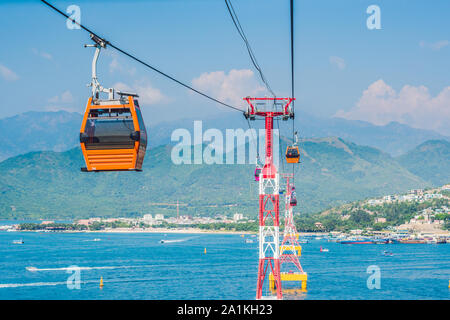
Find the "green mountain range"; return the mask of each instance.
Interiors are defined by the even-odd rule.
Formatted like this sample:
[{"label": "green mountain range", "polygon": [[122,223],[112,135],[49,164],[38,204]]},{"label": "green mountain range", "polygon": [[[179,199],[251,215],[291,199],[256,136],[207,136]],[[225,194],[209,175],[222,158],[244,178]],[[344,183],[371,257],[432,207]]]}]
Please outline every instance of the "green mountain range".
[{"label": "green mountain range", "polygon": [[[6,118],[0,119],[0,160],[34,151],[67,151],[77,146],[79,142],[79,131],[83,117],[80,113],[62,111],[52,112],[36,112],[32,111]],[[429,140],[443,140],[450,141],[450,138],[433,131],[413,128],[403,124],[392,122],[383,126],[378,126],[364,121],[317,117],[301,111],[297,111],[295,119],[295,127],[299,129],[300,137],[316,138],[338,136],[348,141],[377,148],[394,156],[398,156]],[[175,129],[184,128],[192,132],[195,118],[156,123],[152,123],[153,114],[144,112],[149,138],[150,147],[154,147],[171,143],[171,134]],[[226,113],[203,119],[202,124],[204,130],[211,128],[220,129],[224,134],[226,129],[247,128],[247,123],[242,115],[234,113]],[[291,136],[291,126],[280,125],[280,135]],[[262,123],[255,121],[252,126],[262,128]]]},{"label": "green mountain range", "polygon": [[[57,219],[91,217],[141,216],[146,213],[176,215],[176,207],[163,204],[180,202],[180,214],[200,215],[231,214],[237,212],[256,217],[258,184],[254,179],[254,165],[174,165],[171,160],[171,145],[148,149],[142,172],[107,172],[91,173],[79,172],[84,163],[80,149],[76,148],[65,152],[33,152],[11,158],[0,163],[0,219]],[[448,163],[448,143],[442,142],[438,148],[446,160],[426,161],[427,152],[423,153],[423,165],[432,164],[419,175],[415,174],[402,165],[404,158],[394,159],[388,154],[373,148],[354,144],[338,138],[302,139],[300,146],[302,156],[300,165],[296,165],[295,180],[299,203],[297,212],[315,212],[347,202],[434,185],[435,179]],[[291,166],[283,165],[284,169],[291,171]]]},{"label": "green mountain range", "polygon": [[431,140],[421,144],[412,150],[403,155],[398,158],[399,163],[411,172],[434,185],[443,185],[450,182],[450,142],[443,140]]},{"label": "green mountain range", "polygon": [[42,151],[49,150],[61,152],[75,147],[78,143],[78,133],[82,119],[82,115],[78,113],[71,113],[63,111],[57,112],[28,112],[11,117],[0,119],[0,161],[21,154],[33,151]]}]

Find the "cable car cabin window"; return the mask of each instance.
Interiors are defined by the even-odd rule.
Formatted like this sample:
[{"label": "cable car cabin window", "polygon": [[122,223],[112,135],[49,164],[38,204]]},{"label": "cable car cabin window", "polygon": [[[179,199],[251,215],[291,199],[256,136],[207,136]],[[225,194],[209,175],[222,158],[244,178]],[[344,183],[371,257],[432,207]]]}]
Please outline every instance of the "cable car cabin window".
[{"label": "cable car cabin window", "polygon": [[289,148],[286,154],[286,157],[291,158],[295,158],[299,157],[299,154],[297,149],[295,148]]},{"label": "cable car cabin window", "polygon": [[134,100],[135,109],[136,113],[136,116],[138,120],[140,134],[139,149],[137,160],[137,167],[142,168],[142,166],[145,155],[147,143],[147,135],[141,111],[137,100]]},{"label": "cable car cabin window", "polygon": [[133,119],[129,109],[99,109],[95,110],[91,110],[85,128],[85,133],[89,136],[85,144],[87,150],[114,149],[130,149],[134,148],[135,141],[131,137],[131,135],[134,131]]},{"label": "cable car cabin window", "polygon": [[143,119],[142,114],[139,107],[138,102],[137,100],[134,100],[135,107],[136,113],[138,120],[140,132],[140,145],[145,149],[147,145],[147,135],[145,125]]}]

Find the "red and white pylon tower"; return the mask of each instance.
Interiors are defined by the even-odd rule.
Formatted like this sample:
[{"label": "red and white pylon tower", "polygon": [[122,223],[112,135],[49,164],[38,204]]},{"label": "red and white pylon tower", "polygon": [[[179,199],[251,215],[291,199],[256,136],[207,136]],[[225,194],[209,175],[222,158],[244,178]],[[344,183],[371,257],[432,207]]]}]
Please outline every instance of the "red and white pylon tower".
[{"label": "red and white pylon tower", "polygon": [[279,175],[276,167],[273,162],[273,119],[280,118],[286,120],[294,116],[293,112],[290,107],[290,105],[294,98],[252,98],[248,97],[243,99],[249,104],[249,108],[245,115],[247,119],[254,120],[258,117],[265,118],[265,162],[262,170],[260,174],[259,187],[259,253],[258,276],[256,292],[256,299],[263,299],[263,288],[269,281],[265,282],[266,276],[271,273],[274,278],[277,299],[282,299],[280,267],[279,205]]},{"label": "red and white pylon tower", "polygon": [[293,195],[294,187],[291,183],[291,179],[293,179],[293,174],[282,174],[282,177],[286,179],[286,183],[287,185],[286,189],[285,204],[285,223],[284,236],[281,245],[280,265],[281,264],[293,263],[298,271],[293,273],[300,275],[304,275],[304,277],[298,277],[301,282],[302,280],[302,288],[306,289],[306,273],[304,273],[303,269],[299,261],[299,257],[301,254],[301,247],[296,239],[298,234],[294,223],[293,214],[293,208],[297,203],[296,197]]}]

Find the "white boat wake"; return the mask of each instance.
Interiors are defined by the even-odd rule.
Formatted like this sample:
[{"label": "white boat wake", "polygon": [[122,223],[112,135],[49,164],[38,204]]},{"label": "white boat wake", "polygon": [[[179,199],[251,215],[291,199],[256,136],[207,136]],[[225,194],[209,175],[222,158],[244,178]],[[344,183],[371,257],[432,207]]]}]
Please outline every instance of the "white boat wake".
[{"label": "white boat wake", "polygon": [[[63,281],[65,282],[46,282],[24,283],[12,283],[0,284],[0,289],[3,288],[7,288],[30,287],[52,286],[63,285],[67,285],[67,281]],[[142,282],[155,281],[155,279],[153,278],[143,278],[145,279],[137,278],[131,278],[127,279],[109,279],[104,283],[115,283],[138,282]],[[92,284],[97,284],[100,282],[97,280],[89,280],[85,281],[81,281],[80,283],[81,285]]]},{"label": "white boat wake", "polygon": [[164,243],[175,243],[187,241],[183,239],[179,239],[177,240],[162,240],[159,242]]},{"label": "white boat wake", "polygon": [[[0,284],[0,288],[8,288],[27,287],[33,287],[48,286],[67,285],[67,281],[63,281],[65,282],[46,282],[26,283],[14,283],[4,284]],[[98,283],[98,280],[86,280],[88,281],[83,281],[79,284]]]},{"label": "white boat wake", "polygon": [[66,282],[38,282],[36,283],[18,283],[4,284],[0,284],[0,288],[8,288],[25,287],[44,286],[53,286],[67,284]]},{"label": "white boat wake", "polygon": [[164,239],[160,240],[160,243],[173,243],[184,242],[194,238],[196,237],[190,237],[188,238],[180,239],[176,239],[168,240]]},{"label": "white boat wake", "polygon": [[[27,268],[26,266],[26,270],[31,272],[46,271],[61,271],[74,270],[75,268],[76,267],[71,267],[51,268],[37,268],[32,266],[28,266]],[[107,269],[117,269],[130,268],[141,267],[139,266],[100,266],[96,267],[77,267],[79,271],[80,270],[88,270]]]}]

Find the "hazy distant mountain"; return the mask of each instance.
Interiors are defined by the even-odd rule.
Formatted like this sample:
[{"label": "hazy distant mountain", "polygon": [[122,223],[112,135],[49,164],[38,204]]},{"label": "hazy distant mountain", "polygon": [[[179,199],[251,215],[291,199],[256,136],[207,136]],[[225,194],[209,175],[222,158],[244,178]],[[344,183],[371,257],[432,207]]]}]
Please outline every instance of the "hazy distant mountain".
[{"label": "hazy distant mountain", "polygon": [[17,115],[12,117],[0,119],[0,161],[13,156],[26,153],[32,151],[41,151],[45,150],[60,151],[64,151],[75,147],[78,143],[78,134],[82,119],[82,115],[77,113],[71,113],[62,111],[56,112],[29,112]]},{"label": "hazy distant mountain", "polygon": [[[406,125],[395,122],[382,126],[378,126],[364,121],[352,120],[348,120],[340,118],[326,118],[318,117],[302,112],[297,112],[295,120],[295,128],[298,132],[300,137],[309,138],[315,138],[335,136],[362,145],[374,147],[395,156],[405,153],[426,141],[436,139],[450,141],[450,137],[443,136],[433,131],[413,128]],[[189,119],[171,122],[158,124],[150,128],[151,134],[150,144],[154,146],[170,143],[170,136],[173,130],[179,128],[185,128],[192,131],[193,125],[193,119]],[[203,130],[210,128],[216,128],[224,132],[228,128],[232,129],[237,128],[247,129],[248,125],[245,119],[239,113],[223,114],[216,118],[208,118],[203,120]],[[292,121],[284,122],[280,120],[279,123],[275,123],[275,127],[280,129],[281,135],[288,136],[292,136]],[[263,128],[264,122],[262,121],[251,122],[251,126],[257,128]]]},{"label": "hazy distant mountain", "polygon": [[443,140],[431,140],[433,141],[428,141],[418,146],[404,155],[398,157],[398,162],[410,171],[424,180],[428,181],[435,185],[442,185],[450,183],[450,142]]},{"label": "hazy distant mountain", "polygon": [[396,122],[392,122],[383,126],[378,126],[365,121],[353,120],[348,120],[341,118],[320,118],[297,112],[296,119],[299,132],[303,137],[317,137],[336,136],[361,145],[371,146],[389,153],[395,157],[409,151],[425,141],[436,139],[450,141],[450,138],[433,131],[413,128],[407,125]]},{"label": "hazy distant mountain", "polygon": [[[171,146],[159,146],[148,151],[142,172],[82,173],[79,168],[85,165],[79,148],[60,153],[54,152],[34,152],[8,159],[0,163],[0,218],[65,218],[99,216],[134,216],[149,213],[175,214],[175,206],[150,206],[149,203],[189,203],[189,207],[181,207],[182,214],[208,214],[241,212],[256,217],[258,184],[254,180],[254,165],[174,165],[170,159]],[[331,206],[372,196],[378,196],[431,185],[404,168],[388,154],[370,147],[361,146],[335,138],[307,139],[300,143],[302,159],[296,170],[296,185],[299,202],[297,210],[301,212],[315,212]],[[290,167],[284,164],[284,169],[290,171]],[[438,167],[432,170],[442,170]]]},{"label": "hazy distant mountain", "polygon": [[[13,156],[33,151],[65,151],[78,145],[78,134],[82,119],[82,114],[61,111],[57,112],[29,112],[5,119],[0,119],[0,161]],[[449,141],[450,139],[432,131],[417,129],[398,123],[393,123],[383,126],[378,126],[362,121],[358,121],[335,118],[323,118],[314,116],[301,112],[297,112],[295,122],[300,137],[313,138],[336,136],[355,143],[374,147],[389,153],[394,156],[402,154],[429,140],[436,139]],[[192,131],[194,119],[186,119],[146,126],[149,133],[149,145],[153,147],[171,143],[171,134],[175,129],[182,128]],[[225,129],[248,128],[248,123],[240,113],[234,112],[219,114],[215,117],[206,118],[202,120],[203,132],[210,128],[216,128],[225,133]],[[292,121],[285,122],[281,121],[275,123],[275,127],[280,127],[282,135],[292,136]],[[251,122],[252,127],[263,128],[264,121]]]}]

